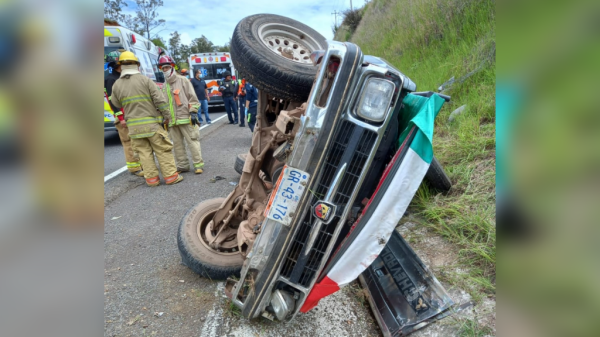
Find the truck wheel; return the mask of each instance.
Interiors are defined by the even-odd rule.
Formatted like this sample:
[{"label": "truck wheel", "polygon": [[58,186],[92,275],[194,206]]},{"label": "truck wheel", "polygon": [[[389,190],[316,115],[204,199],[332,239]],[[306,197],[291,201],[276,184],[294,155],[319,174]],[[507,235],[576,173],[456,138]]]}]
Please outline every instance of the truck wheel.
[{"label": "truck wheel", "polygon": [[435,156],[434,156],[428,171],[425,176],[425,180],[427,180],[430,186],[440,192],[445,193],[451,189],[452,185],[451,181],[445,172],[443,168]]},{"label": "truck wheel", "polygon": [[310,54],[316,50],[326,49],[325,37],[303,23],[282,16],[270,14],[257,14],[245,18],[240,21],[233,32],[230,51],[232,60],[240,75],[245,77],[247,81],[258,88],[278,98],[299,101],[305,101],[309,95],[317,69],[310,60]]},{"label": "truck wheel", "polygon": [[245,162],[246,154],[238,154],[238,155],[235,160],[234,167],[235,171],[241,175],[243,173],[243,169]]},{"label": "truck wheel", "polygon": [[178,243],[178,247],[184,264],[201,276],[209,278],[213,280],[224,280],[228,277],[234,275],[239,277],[240,272],[244,259],[238,250],[236,237],[223,243],[218,249],[214,249],[208,244],[216,233],[212,233],[208,227],[209,223],[212,219],[217,210],[225,199],[223,198],[217,198],[201,202],[190,210],[182,219],[179,227],[177,239]]}]

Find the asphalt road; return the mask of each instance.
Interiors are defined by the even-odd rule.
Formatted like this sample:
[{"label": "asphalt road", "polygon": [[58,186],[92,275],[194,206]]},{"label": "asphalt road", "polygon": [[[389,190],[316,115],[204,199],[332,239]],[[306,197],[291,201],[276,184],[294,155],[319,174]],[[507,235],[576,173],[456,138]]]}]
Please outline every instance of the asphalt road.
[{"label": "asphalt road", "polygon": [[[117,132],[116,131],[104,132],[104,177],[115,171],[125,166],[125,158],[122,146]],[[220,107],[219,107],[209,109],[211,121],[225,114]]]},{"label": "asphalt road", "polygon": [[[251,142],[250,129],[228,124],[226,117],[200,131],[201,148],[205,166],[203,174],[183,173],[184,181],[172,186],[146,187],[144,179],[125,172],[105,183],[105,269],[104,294],[105,336],[321,336],[378,336],[380,333],[367,305],[347,287],[322,301],[317,308],[306,314],[299,314],[291,323],[271,322],[262,318],[249,322],[239,317],[230,307],[228,299],[224,297],[223,283],[200,277],[182,264],[177,246],[176,235],[180,220],[191,207],[204,200],[228,196],[240,176],[232,169],[237,154],[247,152]],[[105,135],[105,175],[124,165],[124,156],[117,136]],[[218,174],[226,179],[212,183],[208,180]],[[210,114],[213,121],[220,115]]]}]

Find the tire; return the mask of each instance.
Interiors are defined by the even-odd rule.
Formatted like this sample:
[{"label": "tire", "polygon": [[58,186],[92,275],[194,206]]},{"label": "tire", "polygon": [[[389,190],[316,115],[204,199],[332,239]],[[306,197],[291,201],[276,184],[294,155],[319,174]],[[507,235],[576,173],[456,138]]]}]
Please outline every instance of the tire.
[{"label": "tire", "polygon": [[[308,98],[317,70],[309,58],[311,52],[316,50],[325,49],[327,45],[323,36],[311,28],[297,21],[282,16],[270,14],[257,14],[245,18],[240,21],[233,32],[230,51],[233,64],[240,74],[250,83],[258,88],[278,98],[304,102]],[[278,52],[274,49],[282,47],[288,48],[293,54],[289,54],[294,60],[282,56],[282,52]]]},{"label": "tire", "polygon": [[238,154],[238,155],[235,160],[234,167],[235,171],[241,175],[243,173],[243,169],[245,162],[246,154]]},{"label": "tire", "polygon": [[428,171],[425,176],[425,180],[427,180],[430,186],[436,190],[443,193],[447,192],[451,189],[452,185],[450,178],[448,177],[443,168],[435,156],[434,156]]},{"label": "tire", "polygon": [[[201,239],[198,234],[198,226],[205,227],[212,218],[214,214],[224,200],[224,198],[217,198],[201,202],[190,210],[182,219],[179,227],[177,239],[179,249],[183,263],[196,273],[214,280],[224,280],[233,275],[239,277],[240,272],[244,259],[238,250],[226,252],[219,252],[209,247],[205,240]],[[236,247],[238,241],[235,239]]]}]

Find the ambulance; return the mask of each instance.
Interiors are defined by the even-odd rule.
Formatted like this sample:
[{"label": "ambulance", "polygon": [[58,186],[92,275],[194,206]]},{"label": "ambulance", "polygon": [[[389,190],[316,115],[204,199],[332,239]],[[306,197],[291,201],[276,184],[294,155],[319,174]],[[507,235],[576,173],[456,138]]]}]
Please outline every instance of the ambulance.
[{"label": "ambulance", "polygon": [[217,82],[224,79],[224,73],[228,71],[232,74],[232,80],[236,79],[234,66],[231,60],[229,52],[213,52],[209,53],[202,53],[192,54],[188,60],[191,70],[190,76],[194,76],[198,68],[201,72],[202,79],[207,83],[208,95],[210,98],[209,107],[216,106],[224,106],[222,95],[218,90],[219,86]]},{"label": "ambulance", "polygon": [[[164,81],[164,74],[159,70],[158,63],[159,54],[164,51],[149,40],[127,28],[120,26],[117,22],[104,19],[104,54],[105,56],[114,51],[131,51],[136,55],[140,62],[140,72],[155,82],[160,87]],[[104,94],[104,131],[116,131],[114,124],[115,117],[108,103],[108,97]],[[104,71],[106,77],[113,69],[108,67],[108,63],[104,61]]]}]

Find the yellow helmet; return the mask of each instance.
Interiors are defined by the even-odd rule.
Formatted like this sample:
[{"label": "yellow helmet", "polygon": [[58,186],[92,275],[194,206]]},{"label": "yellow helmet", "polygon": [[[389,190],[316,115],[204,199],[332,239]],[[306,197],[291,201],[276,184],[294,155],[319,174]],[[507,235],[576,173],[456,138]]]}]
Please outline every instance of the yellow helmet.
[{"label": "yellow helmet", "polygon": [[131,61],[135,62],[139,65],[140,63],[138,59],[133,52],[129,51],[124,51],[126,52],[122,52],[119,57],[119,64],[121,64],[124,62]]}]

